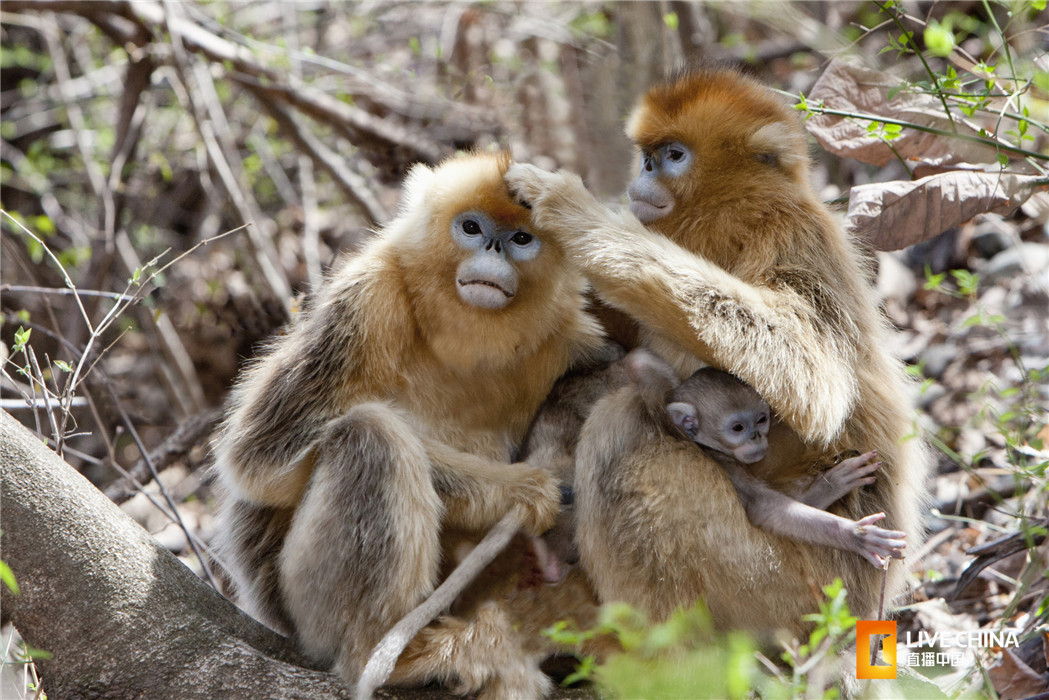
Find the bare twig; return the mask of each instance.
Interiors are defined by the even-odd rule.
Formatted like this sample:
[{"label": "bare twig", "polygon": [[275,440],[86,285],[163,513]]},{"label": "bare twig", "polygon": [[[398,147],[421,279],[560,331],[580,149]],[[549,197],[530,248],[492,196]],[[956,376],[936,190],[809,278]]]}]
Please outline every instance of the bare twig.
[{"label": "bare twig", "polygon": [[384,223],[389,215],[370,190],[363,178],[344,165],[343,159],[329,149],[306,129],[302,127],[292,115],[273,100],[269,99],[271,92],[264,87],[252,81],[240,81],[254,94],[278,124],[284,134],[295,142],[298,147],[306,151],[315,161],[329,172],[340,187],[361,209],[372,223]]},{"label": "bare twig", "polygon": [[87,139],[90,132],[78,102],[64,89],[72,77],[59,36],[60,32],[57,21],[51,14],[41,28],[41,32],[47,44],[55,71],[57,85],[69,118],[91,187],[97,197],[101,199],[103,206],[103,229],[110,238],[115,228],[115,209],[112,192],[97,162]]},{"label": "bare twig", "polygon": [[83,297],[99,297],[106,298],[118,301],[136,301],[135,297],[131,295],[95,290],[82,290],[20,285],[0,284],[0,292],[7,292],[41,294],[58,295],[62,296],[77,295]]},{"label": "bare twig", "polygon": [[[148,454],[156,470],[161,471],[186,454],[212,432],[223,415],[222,408],[211,408],[192,416],[183,422],[157,447]],[[136,484],[150,476],[149,466],[143,457],[128,472],[127,479]],[[119,503],[127,491],[127,484],[118,482],[109,486],[106,490],[107,496]]]},{"label": "bare twig", "polygon": [[269,221],[262,214],[253,198],[237,177],[244,172],[243,165],[235,149],[223,143],[223,137],[230,132],[223,109],[207,67],[202,64],[191,61],[184,50],[184,31],[189,31],[192,37],[199,28],[175,15],[177,7],[168,1],[164,3],[164,21],[171,35],[176,61],[183,84],[192,73],[197,90],[183,93],[189,98],[188,110],[193,116],[199,132],[205,144],[209,160],[217,172],[225,190],[244,222],[248,224],[248,236],[255,253],[255,259],[266,282],[276,299],[286,304],[292,297],[291,287],[279,264],[279,257],[267,230],[262,228]]},{"label": "bare twig", "polygon": [[260,80],[259,86],[275,97],[317,119],[331,124],[347,133],[348,138],[360,146],[362,141],[372,140],[387,146],[401,146],[411,150],[419,160],[434,163],[451,153],[451,149],[443,146],[425,136],[418,130],[411,130],[404,126],[383,119],[352,105],[340,101],[334,97],[293,82],[285,85],[275,83],[263,85]]}]

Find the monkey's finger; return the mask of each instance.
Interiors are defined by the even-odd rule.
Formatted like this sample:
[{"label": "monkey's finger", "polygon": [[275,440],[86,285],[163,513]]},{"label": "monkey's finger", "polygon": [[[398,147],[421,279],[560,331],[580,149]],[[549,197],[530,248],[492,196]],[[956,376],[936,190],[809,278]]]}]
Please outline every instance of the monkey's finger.
[{"label": "monkey's finger", "polygon": [[883,462],[873,462],[875,463],[840,464],[833,468],[834,474],[844,479],[853,479],[866,476],[873,473],[882,466]]},{"label": "monkey's finger", "polygon": [[901,540],[880,540],[868,539],[866,542],[867,546],[873,550],[888,554],[894,551],[900,551],[906,547],[906,543]]},{"label": "monkey's finger", "polygon": [[835,465],[834,469],[845,467],[846,468],[853,468],[867,464],[872,460],[879,456],[876,450],[858,456],[845,459]]},{"label": "monkey's finger", "polygon": [[861,519],[856,521],[856,525],[861,528],[864,528],[885,518],[885,514],[882,512],[869,515]]},{"label": "monkey's finger", "polygon": [[855,468],[855,474],[865,476],[872,473],[882,467],[883,463],[881,461],[863,465],[861,465]]},{"label": "monkey's finger", "polygon": [[884,560],[875,553],[868,550],[863,550],[859,553],[876,568],[880,569],[885,567]]},{"label": "monkey's finger", "polygon": [[554,174],[530,164],[517,163],[512,165],[503,176],[512,196],[524,206],[531,208],[549,186],[549,180]]},{"label": "monkey's finger", "polygon": [[883,530],[877,526],[872,528],[864,528],[863,535],[872,545],[877,545],[898,548],[907,546],[906,535],[896,530]]}]

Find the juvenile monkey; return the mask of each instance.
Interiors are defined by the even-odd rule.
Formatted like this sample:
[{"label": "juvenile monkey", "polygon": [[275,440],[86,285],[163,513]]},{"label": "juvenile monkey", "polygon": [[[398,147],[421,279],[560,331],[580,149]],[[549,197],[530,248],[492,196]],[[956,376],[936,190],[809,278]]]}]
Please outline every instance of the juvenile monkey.
[{"label": "juvenile monkey", "polygon": [[[763,459],[767,453],[770,412],[768,404],[751,388],[728,373],[712,368],[702,368],[672,391],[666,408],[670,422],[695,443],[712,451],[714,457],[728,473],[751,523],[773,534],[813,544],[834,547],[859,554],[876,567],[883,568],[886,558],[902,558],[902,549],[905,545],[905,532],[881,529],[873,524],[886,517],[881,513],[873,514],[856,521],[826,512],[827,508],[857,487],[875,482],[872,474],[881,465],[870,461],[875,455],[871,453],[844,460],[814,479],[793,498],[771,487],[748,471],[746,467]],[[639,366],[639,381],[656,382],[657,390],[668,375],[672,376],[670,368],[660,373],[645,367],[646,361],[631,357],[633,365]],[[653,356],[647,364],[659,362]]]},{"label": "juvenile monkey", "polygon": [[[216,467],[229,493],[219,543],[243,606],[271,626],[294,635],[309,654],[355,683],[373,647],[385,632],[434,589],[443,560],[462,538],[476,538],[511,511],[532,535],[548,529],[559,509],[558,481],[547,471],[510,460],[537,408],[565,369],[601,345],[600,329],[584,309],[583,278],[568,267],[559,245],[530,223],[527,211],[509,197],[503,178],[510,161],[505,155],[474,155],[450,159],[435,169],[416,165],[406,181],[401,212],[359,253],[342,262],[299,321],[261,359],[247,369],[233,393],[230,412],[216,447]],[[470,620],[443,618],[413,639],[394,670],[393,683],[450,682],[461,692],[482,692],[487,697],[538,697],[549,687],[534,658],[523,656],[507,615],[496,605],[481,605]]]},{"label": "juvenile monkey", "polygon": [[[883,465],[877,481],[857,489],[830,507],[833,512],[853,519],[884,511],[887,526],[918,542],[926,471],[925,450],[913,433],[908,383],[902,365],[887,352],[887,326],[873,300],[865,257],[821,203],[809,185],[805,135],[796,114],[770,91],[732,71],[693,71],[647,92],[629,120],[627,130],[641,152],[641,170],[629,189],[630,212],[613,212],[594,200],[577,176],[517,164],[506,173],[512,192],[531,207],[533,222],[553,232],[602,300],[640,324],[641,343],[669,361],[681,380],[703,365],[726,370],[756,389],[773,408],[770,454],[751,467],[754,474],[777,489],[787,489],[845,450],[876,451]],[[864,617],[876,613],[882,588],[881,572],[860,564],[857,554],[777,538],[751,524],[725,471],[712,461],[698,468],[683,456],[651,463],[619,462],[621,469],[608,472],[609,449],[620,455],[627,435],[584,429],[577,452],[576,475],[601,473],[589,500],[575,504],[581,518],[611,519],[605,525],[616,534],[616,553],[594,551],[583,563],[596,579],[617,567],[615,554],[654,551],[681,559],[673,570],[684,581],[679,606],[702,597],[721,626],[805,633],[802,616],[816,608],[814,592],[837,576],[844,578],[853,611]],[[634,470],[650,474],[642,493],[653,498],[645,512],[632,498],[599,484],[615,485]],[[661,603],[674,594],[654,579],[638,583],[637,598]],[[888,602],[903,589],[903,567],[889,567]],[[686,512],[663,511],[660,495],[672,502],[684,493],[689,500]],[[682,516],[682,530],[647,525]],[[617,426],[616,417],[606,417],[603,425]],[[668,448],[672,458],[684,446]]]}]

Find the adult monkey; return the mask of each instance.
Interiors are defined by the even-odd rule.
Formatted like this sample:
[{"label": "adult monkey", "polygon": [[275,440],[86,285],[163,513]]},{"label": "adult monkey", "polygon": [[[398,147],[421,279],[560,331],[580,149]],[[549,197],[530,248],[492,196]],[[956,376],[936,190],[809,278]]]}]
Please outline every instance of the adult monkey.
[{"label": "adult monkey", "polygon": [[[230,412],[216,447],[216,467],[229,492],[219,544],[244,606],[274,628],[293,633],[306,652],[356,683],[377,640],[401,617],[433,591],[443,559],[460,541],[487,530],[510,511],[532,535],[548,529],[558,512],[561,494],[549,471],[509,462],[533,415],[560,374],[601,345],[598,324],[584,312],[583,277],[568,266],[558,245],[528,222],[528,211],[512,200],[502,179],[510,161],[505,155],[476,154],[450,159],[434,170],[416,165],[406,182],[401,213],[359,252],[337,268],[301,319],[257,362],[248,368],[233,393]],[[400,657],[392,682],[403,684],[440,680],[491,698],[535,698],[550,686],[534,658],[525,658],[504,609],[483,603],[469,621],[447,617],[422,632]]]},{"label": "adult monkey", "polygon": [[[882,510],[887,528],[904,531],[911,544],[918,542],[926,465],[922,444],[905,438],[913,430],[905,371],[885,350],[887,327],[874,303],[862,255],[814,195],[808,180],[805,135],[794,113],[766,88],[730,70],[690,72],[645,94],[626,127],[642,154],[641,172],[628,189],[632,213],[608,211],[587,192],[578,176],[516,164],[505,177],[513,192],[532,208],[533,223],[554,233],[604,301],[639,322],[641,342],[668,360],[683,379],[705,363],[729,371],[755,388],[777,413],[769,457],[754,466],[756,474],[775,486],[795,483],[844,450],[877,451],[883,463],[879,478],[831,508],[851,519]],[[766,534],[749,524],[726,476],[713,464],[696,478],[695,509],[710,524],[697,535],[707,553],[700,586],[716,622],[725,627],[804,630],[801,615],[814,609],[817,589],[839,575],[846,581],[853,612],[867,618],[877,613],[883,575],[853,554],[789,542]],[[890,567],[887,591],[889,601],[903,589],[903,566]],[[731,574],[732,585],[717,585],[716,577]],[[614,511],[619,505],[608,501],[600,506]]]}]

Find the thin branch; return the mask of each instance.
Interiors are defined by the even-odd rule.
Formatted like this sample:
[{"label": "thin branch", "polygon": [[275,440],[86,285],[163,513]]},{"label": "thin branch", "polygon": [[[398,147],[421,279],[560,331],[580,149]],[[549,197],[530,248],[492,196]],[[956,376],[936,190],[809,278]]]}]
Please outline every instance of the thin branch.
[{"label": "thin branch", "polygon": [[55,15],[49,15],[47,23],[41,29],[51,57],[60,94],[68,115],[92,190],[101,199],[103,206],[103,229],[110,238],[115,228],[115,209],[113,194],[103,174],[87,141],[87,137],[90,132],[79,105],[64,87],[71,81],[72,77],[59,36],[60,30]]},{"label": "thin branch", "polygon": [[197,87],[196,91],[185,91],[189,103],[186,108],[194,117],[194,121],[204,142],[209,160],[219,176],[223,186],[243,221],[250,225],[248,229],[249,240],[255,252],[255,259],[264,278],[276,298],[286,304],[292,297],[291,286],[279,266],[279,257],[272,241],[262,227],[267,220],[238,178],[244,171],[242,162],[234,149],[221,141],[229,129],[222,106],[207,68],[202,64],[190,60],[184,49],[182,31],[188,27],[199,28],[173,15],[177,7],[166,1],[164,5],[164,20],[170,32],[178,69],[182,82],[188,85],[187,78],[191,72]]},{"label": "thin branch", "polygon": [[136,301],[136,297],[130,295],[118,293],[95,290],[84,290],[5,284],[0,284],[0,292],[7,292],[41,294],[58,295],[62,296],[77,295],[83,297],[101,297],[119,301],[126,301],[131,302]]},{"label": "thin branch", "polygon": [[[1020,148],[998,140],[925,126],[906,121],[880,115],[859,113],[833,109],[810,103],[807,107],[808,111],[814,114],[834,116],[898,125],[920,131],[946,137],[959,139],[981,144],[1014,154],[1049,162],[1049,154],[1045,154]],[[789,95],[796,100],[798,95]]]},{"label": "thin branch", "polygon": [[389,215],[370,190],[363,178],[344,165],[344,159],[333,152],[307,130],[300,125],[293,115],[269,98],[272,91],[254,82],[241,79],[241,83],[254,95],[278,124],[284,134],[300,148],[308,153],[314,161],[327,170],[343,191],[357,204],[372,223],[382,223],[388,220]]},{"label": "thin branch", "polygon": [[[894,11],[893,13],[890,7],[874,0],[874,4],[882,11],[889,15],[900,30],[908,43],[911,45],[915,53],[923,65],[925,70],[933,84],[939,86],[939,81],[937,76],[932,70],[913,37],[913,32],[908,32]],[[943,107],[945,113],[951,125],[953,130],[958,129],[953,116],[942,92],[937,91],[937,95]]]},{"label": "thin branch", "polygon": [[62,264],[42,239],[37,236],[17,219],[5,210],[0,208],[0,213],[41,246],[45,253],[54,263],[64,280],[67,286],[73,294],[81,313],[82,318],[90,331],[94,333],[94,328],[84,306],[80,301],[78,290]]}]

